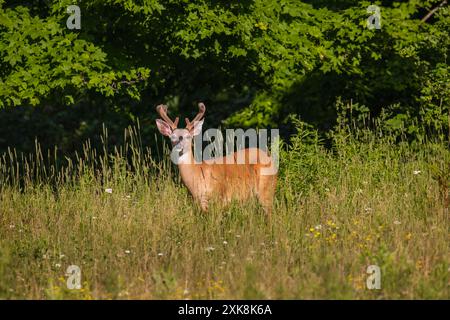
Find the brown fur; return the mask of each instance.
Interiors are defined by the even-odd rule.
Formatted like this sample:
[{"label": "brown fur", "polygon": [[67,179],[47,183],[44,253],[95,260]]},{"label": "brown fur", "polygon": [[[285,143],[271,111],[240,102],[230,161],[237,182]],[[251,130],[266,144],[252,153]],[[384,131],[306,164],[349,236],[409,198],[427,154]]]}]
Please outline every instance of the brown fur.
[{"label": "brown fur", "polygon": [[[224,204],[229,202],[234,199],[239,201],[243,201],[247,200],[253,196],[256,196],[266,212],[269,216],[271,215],[273,198],[276,186],[277,177],[276,173],[269,175],[262,175],[262,169],[269,170],[272,164],[272,160],[263,150],[257,149],[244,149],[222,158],[223,164],[214,163],[217,159],[204,161],[201,163],[195,163],[191,152],[188,156],[191,162],[187,164],[182,163],[178,164],[182,180],[194,198],[200,205],[203,211],[207,211],[209,201],[214,198],[221,200]],[[244,164],[236,164],[238,157],[243,155],[239,153],[244,153],[245,160]],[[229,165],[225,162],[231,158],[234,163]]]}]

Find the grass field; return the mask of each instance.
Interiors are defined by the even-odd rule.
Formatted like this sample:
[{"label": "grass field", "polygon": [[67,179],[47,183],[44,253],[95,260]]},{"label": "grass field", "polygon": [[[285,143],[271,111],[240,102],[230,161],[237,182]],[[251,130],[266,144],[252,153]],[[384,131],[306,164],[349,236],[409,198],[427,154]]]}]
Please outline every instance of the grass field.
[{"label": "grass field", "polygon": [[[313,133],[300,127],[289,148],[283,146],[279,182],[272,221],[268,222],[256,202],[222,208],[214,206],[209,214],[203,214],[193,203],[169,160],[158,163],[156,155],[141,147],[135,130],[127,130],[127,144],[120,148],[95,151],[86,144],[84,153],[71,162],[38,149],[35,155],[24,157],[11,150],[0,158],[0,297],[6,299],[316,299],[449,299],[449,232],[448,193],[450,153],[445,142],[408,143],[384,135],[380,132],[337,130],[332,137],[332,148],[324,148]],[[65,271],[70,264],[81,267],[82,289],[67,289]],[[381,290],[366,289],[367,268],[370,264],[381,267]]]}]

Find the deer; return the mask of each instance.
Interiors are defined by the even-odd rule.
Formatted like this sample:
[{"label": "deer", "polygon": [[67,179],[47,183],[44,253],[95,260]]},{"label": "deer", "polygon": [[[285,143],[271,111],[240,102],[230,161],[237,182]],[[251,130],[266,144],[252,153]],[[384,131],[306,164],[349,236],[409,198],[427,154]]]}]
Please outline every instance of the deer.
[{"label": "deer", "polygon": [[[242,149],[223,157],[199,161],[195,161],[192,149],[194,137],[202,133],[202,129],[206,108],[203,102],[198,104],[199,111],[192,121],[185,117],[186,128],[178,128],[179,116],[173,122],[167,114],[168,108],[165,104],[157,105],[156,110],[161,119],[156,119],[156,124],[159,131],[163,136],[169,137],[172,145],[172,154],[176,155],[178,167],[182,182],[187,188],[194,200],[200,207],[203,212],[207,212],[210,201],[216,199],[223,205],[227,205],[234,199],[241,202],[246,201],[255,196],[263,208],[267,216],[271,217],[273,201],[277,182],[277,173],[273,168],[273,160],[264,150],[257,148]],[[243,163],[235,159],[244,159]]]}]

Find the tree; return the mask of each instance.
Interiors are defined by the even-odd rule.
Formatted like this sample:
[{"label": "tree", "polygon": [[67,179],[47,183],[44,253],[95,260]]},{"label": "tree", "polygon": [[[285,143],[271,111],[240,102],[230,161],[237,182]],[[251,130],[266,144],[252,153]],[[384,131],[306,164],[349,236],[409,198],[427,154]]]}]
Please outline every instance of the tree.
[{"label": "tree", "polygon": [[[87,0],[79,3],[82,14],[82,27],[80,31],[68,30],[65,23],[68,17],[66,9],[73,1],[0,1],[0,110],[0,122],[17,120],[27,127],[26,117],[41,119],[57,132],[57,139],[47,141],[71,146],[76,139],[90,137],[104,121],[119,129],[138,118],[142,119],[146,133],[153,131],[154,105],[161,102],[169,102],[175,112],[182,112],[188,116],[195,112],[194,103],[203,99],[209,106],[209,125],[256,127],[283,126],[290,114],[298,114],[306,121],[323,130],[330,128],[336,119],[336,101],[353,101],[374,116],[387,113],[386,127],[409,127],[412,134],[419,130],[413,123],[424,122],[431,130],[448,128],[449,90],[449,7],[441,6],[425,24],[420,20],[442,1],[386,1],[376,3],[381,7],[382,25],[380,30],[371,30],[366,27],[368,1],[345,1],[249,0],[232,3],[228,1],[146,0]],[[0,137],[11,135],[5,123],[0,130]],[[0,143],[0,148],[12,143],[9,139]],[[30,138],[34,139],[35,133],[29,131]]]}]

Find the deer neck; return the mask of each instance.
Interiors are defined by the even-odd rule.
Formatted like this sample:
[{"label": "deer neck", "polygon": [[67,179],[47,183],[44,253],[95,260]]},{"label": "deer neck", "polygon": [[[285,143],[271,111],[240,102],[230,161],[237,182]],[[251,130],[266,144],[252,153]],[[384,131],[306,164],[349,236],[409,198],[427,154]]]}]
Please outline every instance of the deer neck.
[{"label": "deer neck", "polygon": [[195,161],[192,150],[192,146],[189,146],[186,151],[183,151],[182,155],[179,157],[178,162],[178,167],[180,172],[181,178],[183,182],[189,190],[193,191],[195,180],[195,174],[194,172],[196,168],[194,167],[196,166]]},{"label": "deer neck", "polygon": [[192,150],[192,146],[190,143],[189,145],[185,147],[179,156],[177,163],[179,167],[183,167],[187,166],[195,164],[194,163],[194,159]]}]

